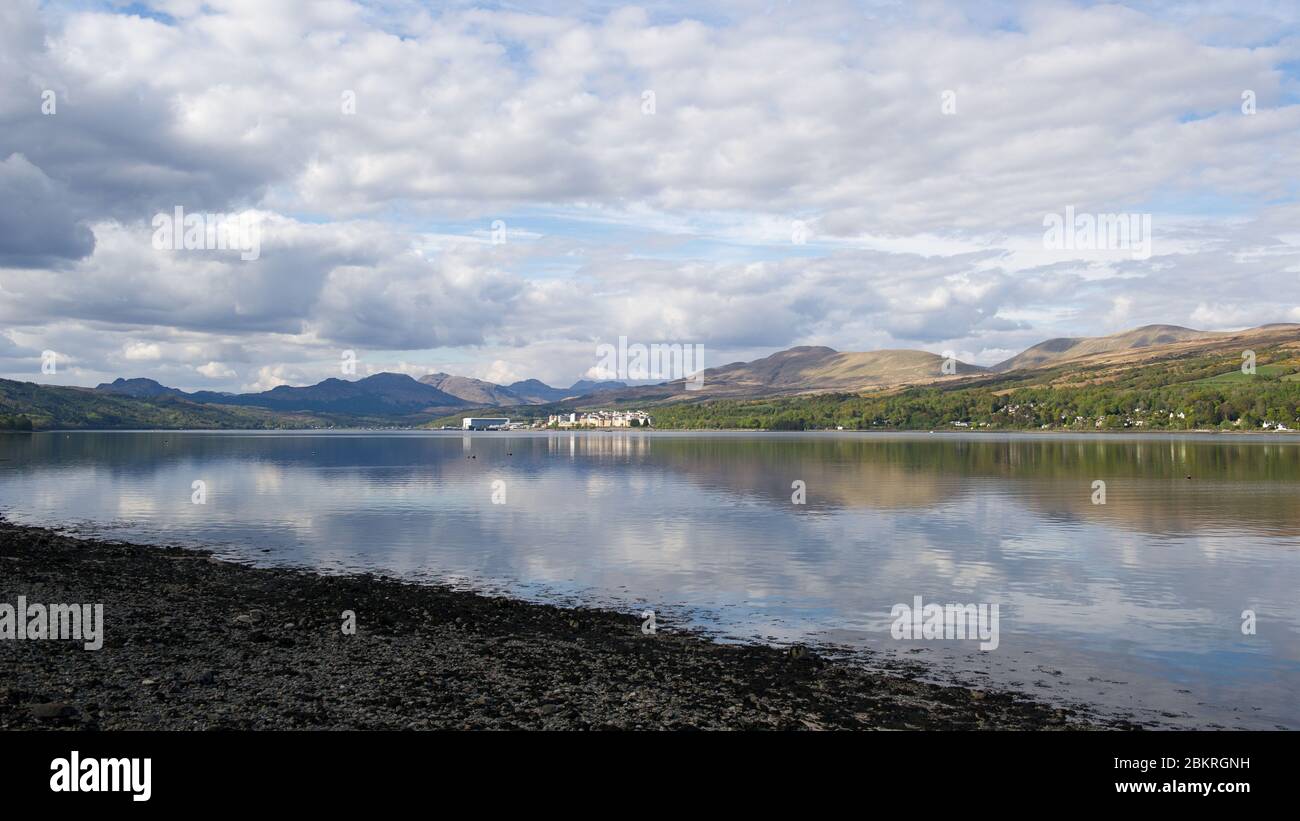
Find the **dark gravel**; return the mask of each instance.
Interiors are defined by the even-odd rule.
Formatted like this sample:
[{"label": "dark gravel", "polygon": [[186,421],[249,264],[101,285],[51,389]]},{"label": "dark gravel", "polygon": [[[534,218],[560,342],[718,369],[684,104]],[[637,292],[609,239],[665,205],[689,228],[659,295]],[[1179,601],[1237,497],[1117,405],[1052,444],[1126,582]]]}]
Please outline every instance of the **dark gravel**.
[{"label": "dark gravel", "polygon": [[[73,641],[0,641],[0,729],[976,729],[1040,729],[1090,726],[1071,712],[1006,693],[940,686],[864,670],[848,663],[764,646],[721,645],[689,634],[642,634],[640,618],[615,612],[541,605],[367,576],[324,576],[297,570],[252,568],[211,558],[206,552],[82,539],[0,521],[0,602],[103,603],[106,627],[103,649],[89,652]],[[341,612],[356,611],[357,634],[343,634]]]}]

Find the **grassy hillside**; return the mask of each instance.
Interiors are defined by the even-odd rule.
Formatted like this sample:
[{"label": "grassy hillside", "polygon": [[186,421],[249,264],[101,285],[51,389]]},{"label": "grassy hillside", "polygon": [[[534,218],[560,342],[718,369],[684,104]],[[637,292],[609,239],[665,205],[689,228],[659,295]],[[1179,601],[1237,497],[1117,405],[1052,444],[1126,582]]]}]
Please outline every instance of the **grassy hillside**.
[{"label": "grassy hillside", "polygon": [[507,389],[493,383],[469,377],[455,376],[441,372],[423,376],[418,381],[466,402],[478,405],[493,406],[519,404],[522,400]]},{"label": "grassy hillside", "polygon": [[1276,377],[1284,381],[1294,381],[1300,376],[1285,365],[1262,365],[1257,367],[1255,374],[1243,373],[1240,368],[1228,372],[1205,378],[1196,381],[1197,384],[1230,384],[1247,383],[1259,376]]},{"label": "grassy hillside", "polygon": [[657,428],[848,429],[933,429],[1188,430],[1195,429],[1260,430],[1265,422],[1300,430],[1300,356],[1294,347],[1280,346],[1260,352],[1256,375],[1240,374],[1239,359],[1221,356],[1197,357],[1118,369],[1101,365],[1090,368],[1062,368],[975,380],[949,387],[927,387],[863,394],[840,394],[673,404],[652,409]]},{"label": "grassy hillside", "polygon": [[1103,337],[1051,339],[1034,346],[992,368],[995,372],[1005,372],[1019,369],[1051,367],[1069,363],[1077,366],[1130,364],[1153,358],[1165,359],[1226,353],[1240,354],[1242,350],[1255,349],[1296,341],[1300,336],[1300,325],[1280,323],[1230,332],[1210,332],[1168,325],[1151,325]]},{"label": "grassy hillside", "polygon": [[299,414],[281,414],[261,409],[202,404],[169,397],[141,398],[93,392],[89,389],[38,385],[34,383],[0,380],[0,428],[19,429],[164,429],[203,428],[222,429],[301,428],[329,424],[316,417]]},{"label": "grassy hillside", "polygon": [[1150,325],[1107,336],[1090,338],[1061,338],[1051,339],[1031,347],[1014,357],[994,366],[994,371],[1006,371],[1030,367],[1039,367],[1078,358],[1128,352],[1148,347],[1168,345],[1183,342],[1215,341],[1227,335],[1170,325]]},{"label": "grassy hillside", "polygon": [[963,381],[870,392],[843,392],[777,396],[759,399],[711,397],[699,394],[684,402],[671,392],[637,398],[621,392],[546,405],[461,411],[429,422],[427,427],[459,426],[462,417],[472,415],[504,415],[521,422],[556,413],[604,408],[642,409],[651,412],[659,429],[885,429],[918,430],[969,428],[1015,430],[1261,430],[1264,422],[1300,430],[1300,347],[1290,343],[1258,350],[1256,374],[1241,374],[1238,353],[1183,357],[1169,361],[1090,365],[1068,364],[1040,370],[966,377]]},{"label": "grassy hillside", "polygon": [[[844,429],[936,429],[1185,430],[1192,429],[1261,430],[1264,426],[1300,429],[1300,345],[1295,326],[1270,326],[1245,331],[1128,348],[1123,351],[1002,373],[959,367],[957,374],[910,385],[805,391],[810,379],[817,384],[859,385],[866,374],[928,374],[938,368],[941,359],[923,352],[883,351],[866,354],[841,354],[826,348],[796,348],[750,363],[737,363],[711,370],[723,383],[703,391],[685,392],[672,385],[646,386],[544,404],[456,409],[423,408],[419,413],[390,399],[378,386],[373,405],[392,410],[358,415],[336,401],[329,407],[341,410],[277,411],[248,405],[202,404],[171,395],[131,396],[0,380],[0,429],[107,428],[253,428],[458,426],[465,415],[505,416],[527,422],[554,413],[603,408],[639,409],[652,412],[657,428]],[[330,379],[323,386],[356,391],[372,388],[377,376],[340,386]],[[1242,350],[1256,351],[1256,373],[1241,374]],[[399,388],[438,393],[435,389],[401,376]]]}]

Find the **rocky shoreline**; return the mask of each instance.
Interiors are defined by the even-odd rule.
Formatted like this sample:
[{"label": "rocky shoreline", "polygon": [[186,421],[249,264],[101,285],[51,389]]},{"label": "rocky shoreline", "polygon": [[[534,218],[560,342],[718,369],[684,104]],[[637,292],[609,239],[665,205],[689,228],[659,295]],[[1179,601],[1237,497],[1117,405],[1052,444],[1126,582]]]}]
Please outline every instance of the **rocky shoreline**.
[{"label": "rocky shoreline", "polygon": [[[1073,729],[1109,726],[1017,694],[924,683],[906,674],[881,674],[802,650],[718,644],[700,636],[668,632],[643,633],[639,617],[604,610],[563,608],[364,575],[328,576],[297,570],[255,568],[218,560],[201,551],[78,538],[0,520],[0,602],[103,603],[103,649],[87,651],[79,640],[0,640],[0,729],[205,730],[327,729]],[[356,633],[344,633],[344,610],[355,613]]]}]

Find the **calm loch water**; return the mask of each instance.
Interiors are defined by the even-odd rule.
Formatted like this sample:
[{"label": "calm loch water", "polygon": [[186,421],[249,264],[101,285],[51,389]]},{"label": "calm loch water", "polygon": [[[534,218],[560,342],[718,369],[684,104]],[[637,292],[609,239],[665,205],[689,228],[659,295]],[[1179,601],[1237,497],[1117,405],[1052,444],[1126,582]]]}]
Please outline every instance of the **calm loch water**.
[{"label": "calm loch water", "polygon": [[[0,435],[0,511],[10,520],[144,542],[212,546],[224,555],[265,564],[307,565],[329,572],[369,570],[546,600],[611,605],[634,613],[653,608],[669,624],[701,628],[727,639],[833,644],[876,664],[923,663],[934,678],[1005,687],[1166,726],[1300,727],[1300,439],[918,434],[723,434],[615,433],[560,434],[163,432]],[[999,646],[981,653],[977,642],[892,639],[890,609],[917,596],[928,602],[999,605]],[[1242,634],[1244,610],[1255,612],[1256,634]],[[194,481],[205,482],[206,504],[193,504]],[[1092,503],[1097,480],[1105,481],[1106,505]],[[791,502],[796,480],[806,486],[806,504]]]}]

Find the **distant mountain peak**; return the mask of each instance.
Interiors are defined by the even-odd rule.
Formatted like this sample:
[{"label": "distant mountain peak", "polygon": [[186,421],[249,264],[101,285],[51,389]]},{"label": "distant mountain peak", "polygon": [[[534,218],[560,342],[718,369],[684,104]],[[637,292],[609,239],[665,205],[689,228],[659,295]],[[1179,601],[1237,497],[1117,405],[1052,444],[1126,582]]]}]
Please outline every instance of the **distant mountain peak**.
[{"label": "distant mountain peak", "polygon": [[627,383],[615,380],[610,380],[596,381],[583,379],[579,380],[569,387],[569,392],[596,392],[621,389],[628,387]]},{"label": "distant mountain peak", "polygon": [[1018,354],[993,366],[992,371],[999,372],[1048,367],[1086,358],[1092,361],[1102,358],[1131,357],[1160,346],[1210,343],[1229,338],[1235,334],[1257,334],[1276,326],[1265,326],[1231,333],[1199,330],[1171,324],[1150,324],[1099,337],[1058,338],[1050,339],[1032,346]]},{"label": "distant mountain peak", "polygon": [[1167,324],[1150,324],[1135,328],[1130,331],[1125,333],[1150,332],[1157,331],[1171,331],[1193,333],[1203,333],[1202,331],[1182,326]]},{"label": "distant mountain peak", "polygon": [[404,384],[410,382],[419,382],[416,379],[405,373],[385,372],[380,372],[363,378],[357,381],[358,383],[377,384]]},{"label": "distant mountain peak", "polygon": [[284,385],[258,393],[228,394],[205,391],[187,393],[147,378],[120,378],[98,385],[94,391],[142,399],[181,399],[204,404],[256,406],[273,410],[349,414],[380,417],[407,416],[474,407],[505,407],[554,403],[601,395],[589,402],[650,402],[758,397],[834,392],[858,392],[912,385],[939,385],[977,373],[1041,370],[1050,375],[1057,369],[1138,363],[1170,356],[1184,356],[1234,345],[1243,350],[1249,344],[1291,343],[1300,333],[1300,323],[1274,323],[1255,328],[1232,331],[1202,331],[1173,324],[1150,324],[1100,337],[1058,337],[1047,339],[990,368],[950,361],[928,351],[900,349],[842,352],[828,346],[798,345],[748,362],[740,361],[708,368],[697,386],[681,380],[630,387],[624,381],[580,379],[567,388],[557,388],[533,377],[504,386],[473,378],[439,372],[416,378],[404,373],[381,372],[353,381],[330,377],[314,385],[299,387]]},{"label": "distant mountain peak", "polygon": [[183,392],[177,389],[165,386],[153,379],[140,377],[134,378],[125,378],[119,377],[111,383],[101,383],[94,389],[99,392],[137,397],[184,396]]},{"label": "distant mountain peak", "polygon": [[559,401],[569,396],[569,391],[562,389],[557,389],[537,379],[527,379],[514,382],[506,386],[507,390],[519,397],[524,402],[528,404],[544,404]]},{"label": "distant mountain peak", "polygon": [[441,372],[421,376],[418,382],[428,385],[472,404],[487,406],[503,406],[527,404],[527,402],[508,389],[494,383],[470,377],[457,376]]}]

